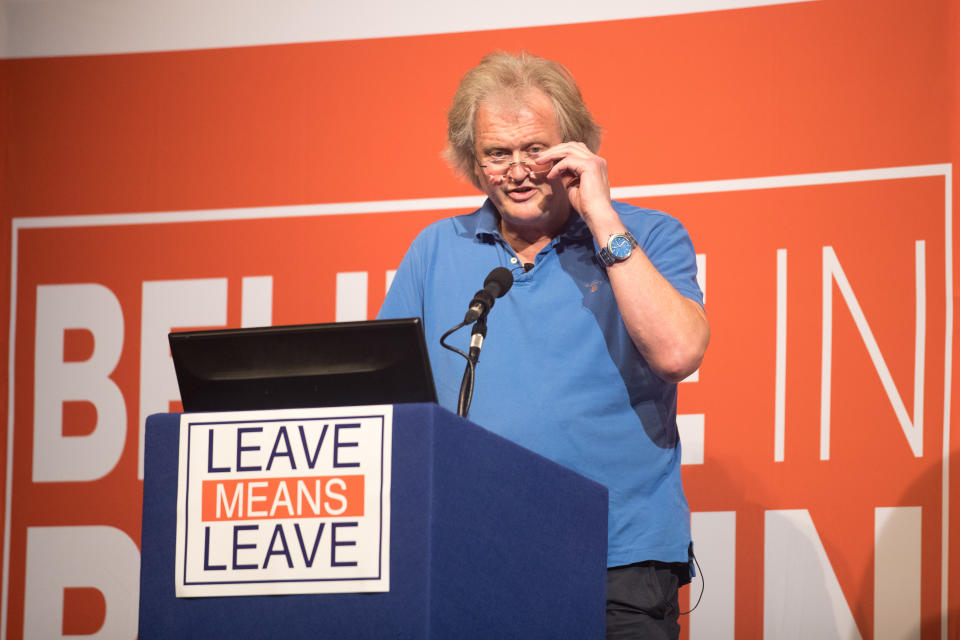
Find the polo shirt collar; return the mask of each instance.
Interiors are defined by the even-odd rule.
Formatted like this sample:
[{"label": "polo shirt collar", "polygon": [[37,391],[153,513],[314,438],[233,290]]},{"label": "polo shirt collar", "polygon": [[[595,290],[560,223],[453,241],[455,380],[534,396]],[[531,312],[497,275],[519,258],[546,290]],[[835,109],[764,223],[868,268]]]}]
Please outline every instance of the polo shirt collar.
[{"label": "polo shirt collar", "polygon": [[489,197],[477,212],[477,219],[476,234],[478,238],[488,235],[500,238],[499,227],[499,214]]},{"label": "polo shirt collar", "polygon": [[[481,238],[485,235],[501,238],[499,227],[500,215],[490,199],[486,199],[483,205],[477,212],[476,237]],[[555,244],[586,241],[592,237],[589,228],[580,216],[575,212],[552,244]]]}]

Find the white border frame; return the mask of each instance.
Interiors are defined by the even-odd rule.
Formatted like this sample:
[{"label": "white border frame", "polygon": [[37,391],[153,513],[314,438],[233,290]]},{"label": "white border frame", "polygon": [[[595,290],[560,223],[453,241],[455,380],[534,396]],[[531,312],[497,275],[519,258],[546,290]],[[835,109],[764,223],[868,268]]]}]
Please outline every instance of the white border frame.
[{"label": "white border frame", "polygon": [[[351,214],[382,213],[477,208],[483,201],[483,196],[352,202],[286,206],[140,213],[12,218],[11,257],[6,484],[4,498],[3,567],[0,603],[0,640],[5,640],[7,627],[14,434],[14,390],[17,288],[18,232],[24,229],[153,224],[260,219]],[[951,385],[954,310],[953,306],[952,163],[868,169],[622,187],[610,189],[613,198],[633,198],[711,193],[931,177],[944,177],[945,314],[943,436],[942,460],[941,603],[941,639],[946,640],[948,624],[949,476]]]},{"label": "white border frame", "polygon": [[441,0],[409,0],[401,4],[387,0],[355,0],[349,3],[307,2],[300,0],[277,0],[267,3],[257,0],[124,0],[120,2],[77,2],[73,0],[14,0],[6,3],[7,44],[0,37],[0,57],[16,58],[131,53],[416,36],[622,20],[755,8],[812,1],[806,0],[600,0],[585,3],[574,0],[556,0],[548,13],[533,3],[518,3],[508,12],[464,11],[459,4]]}]

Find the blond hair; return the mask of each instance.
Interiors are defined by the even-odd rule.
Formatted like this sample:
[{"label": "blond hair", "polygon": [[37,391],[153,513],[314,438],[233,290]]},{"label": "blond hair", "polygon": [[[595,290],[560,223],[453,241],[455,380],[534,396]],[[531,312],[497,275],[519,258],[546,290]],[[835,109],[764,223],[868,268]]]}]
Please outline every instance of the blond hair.
[{"label": "blond hair", "polygon": [[460,82],[447,115],[448,123],[447,142],[444,157],[455,170],[471,180],[474,185],[481,188],[473,169],[475,158],[475,119],[478,106],[487,99],[505,92],[519,96],[530,90],[540,90],[551,100],[562,140],[583,142],[595,154],[599,148],[602,130],[594,121],[582,98],[579,88],[569,71],[559,63],[523,51],[516,55],[501,51],[486,54],[477,66],[466,72]]}]

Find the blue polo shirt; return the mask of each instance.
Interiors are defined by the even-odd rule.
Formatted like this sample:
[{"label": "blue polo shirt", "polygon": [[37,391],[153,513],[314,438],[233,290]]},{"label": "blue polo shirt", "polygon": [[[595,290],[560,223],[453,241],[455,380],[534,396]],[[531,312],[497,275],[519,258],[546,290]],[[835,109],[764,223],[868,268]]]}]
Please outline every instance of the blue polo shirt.
[{"label": "blue polo shirt", "polygon": [[[401,263],[378,316],[382,318],[417,317],[422,318],[440,404],[455,412],[465,360],[439,345],[441,335],[461,321],[471,299],[493,267],[502,266],[512,270],[515,280],[510,292],[496,302],[487,319],[488,333],[480,355],[469,418],[474,422],[609,487],[610,494],[608,567],[649,560],[688,562],[689,509],[681,486],[679,441],[676,424],[677,387],[658,378],[635,348],[624,326],[605,270],[595,260],[596,246],[585,223],[576,214],[561,233],[537,255],[533,269],[527,272],[498,231],[498,212],[488,199],[478,211],[432,223],[418,235]],[[614,208],[657,269],[681,294],[702,303],[702,295],[697,284],[695,254],[690,238],[680,223],[665,213],[614,202]],[[471,332],[465,327],[447,342],[467,352]]]}]

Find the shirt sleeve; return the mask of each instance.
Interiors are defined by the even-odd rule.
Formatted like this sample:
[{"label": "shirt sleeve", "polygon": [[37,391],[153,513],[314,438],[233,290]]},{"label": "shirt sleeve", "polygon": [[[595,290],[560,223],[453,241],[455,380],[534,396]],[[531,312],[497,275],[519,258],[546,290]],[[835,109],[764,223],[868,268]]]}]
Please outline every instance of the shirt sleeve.
[{"label": "shirt sleeve", "polygon": [[697,271],[696,254],[691,240],[686,230],[679,221],[667,214],[656,214],[656,221],[641,240],[638,236],[638,241],[644,252],[663,277],[681,294],[703,305],[703,295],[697,280]]},{"label": "shirt sleeve", "polygon": [[377,316],[378,319],[402,318],[417,317],[423,319],[424,272],[422,267],[423,263],[420,248],[422,241],[419,235],[408,250],[397,270]]}]

